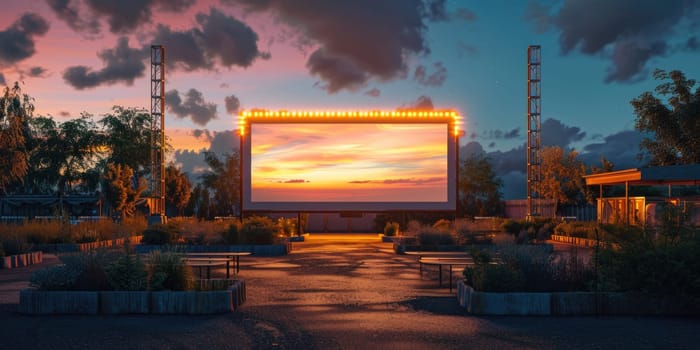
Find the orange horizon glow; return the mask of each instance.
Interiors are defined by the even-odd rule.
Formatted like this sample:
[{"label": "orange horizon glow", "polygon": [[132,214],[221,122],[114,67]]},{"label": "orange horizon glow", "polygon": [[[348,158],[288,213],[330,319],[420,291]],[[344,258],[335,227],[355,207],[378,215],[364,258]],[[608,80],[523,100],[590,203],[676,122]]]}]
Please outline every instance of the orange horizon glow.
[{"label": "orange horizon glow", "polygon": [[320,123],[256,123],[251,126],[251,201],[256,202],[379,202],[383,201],[402,202],[446,202],[448,197],[447,152],[448,124],[430,123],[426,124]]}]

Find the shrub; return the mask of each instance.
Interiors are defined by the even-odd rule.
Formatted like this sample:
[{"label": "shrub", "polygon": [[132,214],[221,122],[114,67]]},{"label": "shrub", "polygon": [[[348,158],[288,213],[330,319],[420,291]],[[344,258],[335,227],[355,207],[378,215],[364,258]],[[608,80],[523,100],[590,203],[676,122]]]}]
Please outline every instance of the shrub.
[{"label": "shrub", "polygon": [[525,284],[525,278],[522,272],[507,265],[485,264],[478,264],[472,267],[467,266],[464,270],[465,283],[469,284],[478,291],[499,292],[508,292],[523,291]]},{"label": "shrub", "polygon": [[30,285],[41,290],[87,290],[94,291],[111,289],[105,271],[105,267],[115,260],[117,256],[108,253],[102,250],[92,251],[68,255],[61,257],[62,265],[53,266],[47,269],[39,270],[33,273],[30,278]]},{"label": "shrub", "polygon": [[558,235],[574,237],[586,238],[591,239],[595,239],[595,232],[597,228],[600,233],[600,225],[595,222],[586,222],[575,221],[571,222],[563,222],[558,224],[554,229],[554,233]]},{"label": "shrub", "polygon": [[418,243],[421,245],[451,245],[455,244],[455,240],[451,232],[447,231],[441,231],[431,227],[425,226],[418,231],[417,235]]},{"label": "shrub", "polygon": [[399,231],[399,224],[395,222],[387,222],[385,226],[383,231],[385,236],[393,236],[398,235]]},{"label": "shrub", "polygon": [[549,238],[553,232],[554,227],[553,218],[538,218],[530,221],[524,220],[507,220],[501,224],[501,230],[514,236],[516,243],[526,243],[533,240],[544,240]]},{"label": "shrub", "polygon": [[663,240],[655,240],[650,237],[639,237],[634,240],[620,243],[620,249],[604,248],[596,256],[600,271],[600,287],[611,291],[634,292],[663,295],[689,296],[700,300],[700,237],[696,232],[696,237],[690,237],[667,245]]},{"label": "shrub", "polygon": [[440,219],[434,223],[432,227],[440,231],[447,231],[451,229],[452,223],[448,220],[444,219]]},{"label": "shrub", "polygon": [[253,216],[244,220],[241,226],[240,233],[241,241],[246,244],[251,244],[268,245],[273,243],[275,235],[277,232],[277,227],[274,222],[267,217]]},{"label": "shrub", "polygon": [[240,244],[240,224],[241,223],[235,222],[231,224],[230,224],[227,230],[222,232],[223,241],[227,244],[231,245]]},{"label": "shrub", "polygon": [[594,277],[592,268],[575,254],[568,259],[555,260],[553,255],[541,246],[505,245],[498,250],[500,264],[494,264],[490,253],[482,250],[471,250],[475,265],[466,267],[464,271],[465,281],[478,290],[488,292],[544,292],[567,291],[580,291],[589,288]]},{"label": "shrub", "polygon": [[143,231],[142,235],[141,244],[161,245],[176,243],[177,238],[177,234],[172,228],[167,225],[159,224],[149,226],[146,230]]},{"label": "shrub", "polygon": [[65,265],[57,265],[49,268],[35,271],[30,277],[30,286],[42,290],[72,290],[76,280],[77,280],[81,272],[75,269],[74,267]]},{"label": "shrub", "polygon": [[165,252],[155,251],[149,254],[148,275],[148,285],[150,290],[158,291],[159,290],[168,290],[179,291],[192,289],[193,281],[193,273],[191,267],[186,265],[182,255],[172,252]]},{"label": "shrub", "polygon": [[62,262],[66,265],[80,272],[71,289],[76,290],[110,290],[111,288],[106,275],[105,269],[112,261],[116,260],[117,255],[113,253],[108,253],[104,250],[100,249],[76,254],[68,255],[61,258]]},{"label": "shrub", "polygon": [[32,245],[27,243],[23,237],[12,237],[0,240],[0,256],[7,256],[20,254],[30,252]]},{"label": "shrub", "polygon": [[137,255],[124,254],[115,261],[108,265],[106,269],[106,276],[110,285],[114,290],[125,291],[135,291],[146,290],[148,281],[148,274],[145,265]]},{"label": "shrub", "polygon": [[296,233],[297,219],[279,217],[277,221],[277,224],[280,235],[287,237],[290,237]]}]

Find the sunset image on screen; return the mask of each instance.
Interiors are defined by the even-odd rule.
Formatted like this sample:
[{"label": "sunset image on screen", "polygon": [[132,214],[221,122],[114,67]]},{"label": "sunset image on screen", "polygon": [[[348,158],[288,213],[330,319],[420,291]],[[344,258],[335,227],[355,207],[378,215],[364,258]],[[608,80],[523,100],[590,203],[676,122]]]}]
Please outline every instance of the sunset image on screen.
[{"label": "sunset image on screen", "polygon": [[269,124],[251,124],[251,202],[448,202],[448,124],[409,124],[291,123]]}]

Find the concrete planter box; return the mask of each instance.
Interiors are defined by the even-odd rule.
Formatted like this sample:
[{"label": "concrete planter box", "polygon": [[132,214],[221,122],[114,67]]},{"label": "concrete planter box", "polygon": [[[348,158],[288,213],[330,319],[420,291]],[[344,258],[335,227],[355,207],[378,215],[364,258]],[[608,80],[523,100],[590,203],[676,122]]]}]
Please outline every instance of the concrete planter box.
[{"label": "concrete planter box", "polygon": [[41,291],[29,289],[20,290],[20,303],[18,309],[20,313],[29,314],[98,314],[98,306],[99,292],[95,291]]},{"label": "concrete planter box", "polygon": [[35,264],[40,264],[43,260],[43,252],[39,251],[35,251],[37,252],[32,252],[14,255],[8,256],[3,257],[0,261],[2,264],[1,268],[8,269],[22,267],[24,267]]},{"label": "concrete planter box", "polygon": [[380,237],[382,242],[385,243],[392,243],[400,239],[398,236],[386,236],[383,234],[379,234]]},{"label": "concrete planter box", "polygon": [[658,297],[625,293],[602,292],[598,293],[593,292],[505,293],[479,292],[467,285],[462,281],[458,281],[456,295],[458,304],[471,314],[480,315],[554,315],[558,316],[577,315],[700,315],[700,305],[696,305],[692,300],[685,300],[673,297]]},{"label": "concrete planter box", "polygon": [[286,255],[289,251],[289,246],[292,244],[275,244],[271,245],[189,245],[138,245],[134,247],[136,252],[137,253],[142,254],[149,253],[155,250],[165,250],[183,252],[250,252],[255,256],[279,256]]},{"label": "concrete planter box", "polygon": [[124,246],[125,243],[129,242],[132,244],[140,242],[140,237],[137,242],[133,237],[128,239],[120,238],[84,243],[67,243],[45,244],[35,244],[33,248],[46,252],[58,253],[67,252],[81,252],[104,248],[112,248]]},{"label": "concrete planter box", "polygon": [[150,292],[146,291],[101,291],[99,294],[99,312],[103,314],[149,314],[149,300]]},{"label": "concrete planter box", "polygon": [[184,291],[173,291],[151,292],[151,313],[156,314],[206,314],[232,312],[231,292],[227,290],[224,291],[208,291],[204,292]]},{"label": "concrete planter box", "polygon": [[292,236],[288,238],[289,242],[304,242],[305,240],[305,236],[307,236],[307,234],[299,236]]},{"label": "concrete planter box", "polygon": [[230,283],[229,287],[223,290],[203,291],[162,291],[156,292],[138,291],[42,291],[27,289],[20,291],[19,313],[40,315],[47,314],[193,314],[211,314],[232,312],[239,308],[246,300],[245,280],[215,280],[213,281],[199,281],[203,285],[220,285],[224,283]]}]

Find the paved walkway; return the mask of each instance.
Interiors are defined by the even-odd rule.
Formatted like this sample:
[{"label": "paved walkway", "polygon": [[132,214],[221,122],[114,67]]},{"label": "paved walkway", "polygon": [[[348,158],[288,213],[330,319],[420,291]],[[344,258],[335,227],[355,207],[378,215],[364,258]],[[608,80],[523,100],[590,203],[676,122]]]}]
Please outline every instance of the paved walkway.
[{"label": "paved walkway", "polygon": [[[438,289],[436,280],[419,276],[416,257],[395,255],[389,243],[380,243],[376,235],[312,235],[306,243],[295,243],[295,251],[288,256],[271,258],[242,258],[241,277],[245,278],[248,288],[248,300],[239,311],[232,314],[208,316],[24,316],[11,312],[10,291],[1,292],[5,305],[0,312],[0,348],[25,349],[79,348],[84,349],[352,349],[479,349],[486,348],[509,349],[658,349],[689,349],[700,343],[700,320],[681,318],[577,317],[473,317],[463,312],[445,286]],[[13,272],[14,288],[22,284],[21,273]],[[0,286],[6,286],[8,271],[0,270]]]}]

